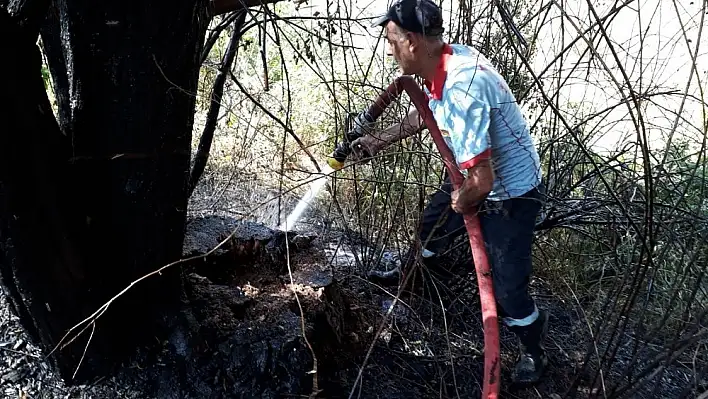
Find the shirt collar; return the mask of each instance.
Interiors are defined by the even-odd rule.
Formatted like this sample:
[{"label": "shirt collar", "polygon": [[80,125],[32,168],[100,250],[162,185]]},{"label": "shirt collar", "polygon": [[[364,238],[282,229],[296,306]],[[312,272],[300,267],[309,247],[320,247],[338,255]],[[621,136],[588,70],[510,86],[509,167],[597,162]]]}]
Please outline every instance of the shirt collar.
[{"label": "shirt collar", "polygon": [[452,47],[448,44],[444,42],[441,56],[433,76],[432,80],[425,80],[424,83],[430,93],[432,98],[436,100],[441,100],[443,88],[447,75],[447,64],[450,57],[453,53]]}]

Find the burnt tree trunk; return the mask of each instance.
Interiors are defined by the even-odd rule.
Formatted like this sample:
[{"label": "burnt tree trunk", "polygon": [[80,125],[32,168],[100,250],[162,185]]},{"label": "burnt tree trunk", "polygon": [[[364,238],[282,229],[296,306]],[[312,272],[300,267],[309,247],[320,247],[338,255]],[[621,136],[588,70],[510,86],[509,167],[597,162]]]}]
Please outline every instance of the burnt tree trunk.
[{"label": "burnt tree trunk", "polygon": [[[197,0],[95,2],[88,0],[55,0],[50,9],[48,1],[26,1],[9,2],[8,12],[0,7],[0,35],[4,56],[0,77],[7,105],[0,109],[2,143],[0,147],[0,280],[25,328],[47,351],[53,348],[69,328],[85,318],[134,280],[180,257],[186,209],[191,137],[200,52],[208,22],[207,5]],[[88,377],[113,363],[144,339],[154,339],[163,311],[179,300],[180,278],[177,269],[137,285],[111,306],[98,321],[80,370]],[[70,378],[79,363],[92,328],[65,349],[54,352],[51,361],[64,378]],[[37,45],[40,23],[59,104],[59,124],[53,116],[40,74],[41,58]]]}]

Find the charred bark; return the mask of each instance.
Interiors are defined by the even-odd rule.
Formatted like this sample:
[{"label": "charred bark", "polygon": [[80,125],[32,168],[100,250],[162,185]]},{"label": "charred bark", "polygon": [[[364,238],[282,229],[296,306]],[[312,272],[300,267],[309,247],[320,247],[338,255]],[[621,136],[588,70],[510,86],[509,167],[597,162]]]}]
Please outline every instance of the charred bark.
[{"label": "charred bark", "polygon": [[47,13],[46,18],[40,29],[40,34],[43,46],[43,50],[47,58],[52,61],[48,65],[52,79],[54,95],[57,103],[58,113],[57,118],[60,126],[65,135],[69,134],[71,118],[71,109],[69,95],[69,77],[66,66],[66,55],[61,43],[61,32],[59,15],[59,10],[55,4],[51,4]]},{"label": "charred bark", "polygon": [[[95,2],[84,0],[55,0],[53,10],[42,32],[59,101],[61,130],[52,113],[40,75],[41,57],[36,43],[40,21],[46,13],[37,8],[41,2],[28,2],[24,18],[12,18],[4,10],[0,11],[0,40],[11,62],[2,63],[2,85],[7,88],[8,106],[0,111],[4,125],[0,174],[0,235],[2,247],[1,280],[26,328],[45,349],[51,350],[69,327],[74,326],[134,280],[180,257],[187,203],[191,136],[200,51],[208,21],[206,4],[191,0],[152,2]],[[80,371],[88,378],[118,360],[143,339],[154,339],[161,315],[180,299],[180,277],[176,270],[140,283],[123,296],[99,319]],[[83,353],[88,333],[61,351],[55,351],[51,359],[64,378],[71,377]]]},{"label": "charred bark", "polygon": [[[199,65],[199,56],[206,29],[206,9],[200,1],[184,0],[145,4],[141,2],[109,2],[97,7],[92,1],[57,0],[66,67],[69,78],[70,117],[72,190],[85,222],[82,239],[83,252],[91,266],[85,271],[89,282],[88,301],[96,308],[137,278],[180,257],[188,195],[187,187],[190,158],[190,147]],[[179,276],[176,270],[151,279],[127,293],[105,316],[99,325],[107,333],[96,343],[101,352],[122,351],[153,334],[155,316],[170,308],[179,298]]]},{"label": "charred bark", "polygon": [[[66,184],[69,149],[67,140],[61,133],[52,113],[41,76],[41,54],[35,43],[38,26],[36,20],[38,1],[27,9],[9,8],[13,15],[0,8],[0,41],[11,62],[0,63],[0,77],[7,101],[0,111],[0,118],[3,122],[0,162],[0,280],[16,313],[31,336],[45,347],[51,347],[82,311],[84,274],[84,265],[75,244],[76,213]],[[56,364],[76,364],[80,351],[69,350],[56,353],[51,360]],[[24,13],[30,9],[34,17]]]}]

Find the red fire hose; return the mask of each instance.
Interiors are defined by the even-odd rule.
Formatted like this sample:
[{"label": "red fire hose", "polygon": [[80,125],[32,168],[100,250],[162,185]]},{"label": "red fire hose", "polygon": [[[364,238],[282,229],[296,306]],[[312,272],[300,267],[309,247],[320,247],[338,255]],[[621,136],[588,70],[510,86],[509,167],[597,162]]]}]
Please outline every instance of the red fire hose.
[{"label": "red fire hose", "polygon": [[[484,370],[482,399],[497,398],[499,393],[500,371],[499,346],[499,331],[491,272],[478,217],[476,213],[463,215],[470,242],[478,282],[483,321],[484,337]],[[372,119],[376,120],[387,106],[405,90],[416,107],[426,126],[429,130],[446,166],[454,188],[458,190],[464,179],[462,174],[457,166],[452,152],[445,142],[429,108],[427,97],[412,77],[408,76],[403,76],[398,78],[384,91],[380,95],[367,111]]]}]

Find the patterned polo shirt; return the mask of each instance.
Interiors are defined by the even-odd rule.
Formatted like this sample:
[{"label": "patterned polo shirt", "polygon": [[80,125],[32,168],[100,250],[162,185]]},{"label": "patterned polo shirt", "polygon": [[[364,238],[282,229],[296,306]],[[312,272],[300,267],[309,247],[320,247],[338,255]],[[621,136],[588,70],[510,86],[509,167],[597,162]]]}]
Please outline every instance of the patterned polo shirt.
[{"label": "patterned polo shirt", "polygon": [[520,196],[534,188],[542,181],[539,157],[529,132],[529,127],[515,98],[502,76],[497,72],[488,59],[471,47],[455,44],[445,44],[443,55],[433,78],[425,83],[425,90],[429,98],[429,106],[446,142],[455,156],[457,164],[463,173],[482,159],[491,158],[495,176],[493,187],[487,199],[497,201]]}]

